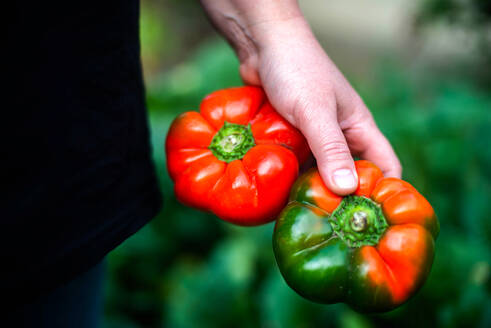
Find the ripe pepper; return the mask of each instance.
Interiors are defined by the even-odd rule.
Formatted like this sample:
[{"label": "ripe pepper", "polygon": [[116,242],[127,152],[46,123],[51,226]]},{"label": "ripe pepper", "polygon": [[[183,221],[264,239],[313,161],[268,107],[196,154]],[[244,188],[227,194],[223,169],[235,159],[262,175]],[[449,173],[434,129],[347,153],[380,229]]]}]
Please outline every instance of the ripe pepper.
[{"label": "ripe pepper", "polygon": [[222,219],[240,225],[248,226],[262,224],[273,220],[286,204],[291,187],[298,175],[299,164],[303,163],[311,153],[302,134],[279,115],[267,100],[264,91],[259,87],[245,86],[216,91],[204,98],[200,106],[200,112],[186,112],[178,116],[171,125],[166,141],[166,150],[168,171],[171,178],[175,183],[175,193],[178,200],[187,205],[212,212]]},{"label": "ripe pepper", "polygon": [[300,177],[292,188],[289,205],[281,212],[276,223],[273,238],[274,253],[280,270],[286,282],[298,293],[306,298],[319,303],[329,303],[344,302],[361,312],[378,312],[391,310],[403,303],[420,288],[429,274],[434,255],[434,242],[439,232],[439,223],[431,205],[415,188],[405,181],[395,178],[384,178],[379,168],[367,161],[356,161],[355,165],[359,178],[359,187],[353,194],[343,197],[334,194],[323,183],[317,169],[312,169]]}]

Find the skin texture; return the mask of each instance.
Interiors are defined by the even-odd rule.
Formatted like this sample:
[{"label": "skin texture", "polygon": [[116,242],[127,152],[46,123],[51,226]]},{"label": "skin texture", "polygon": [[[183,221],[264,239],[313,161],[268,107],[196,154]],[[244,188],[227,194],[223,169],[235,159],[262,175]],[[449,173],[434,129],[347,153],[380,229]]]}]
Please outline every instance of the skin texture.
[{"label": "skin texture", "polygon": [[[279,115],[268,102],[262,89],[257,87],[247,86],[216,91],[203,99],[199,112],[186,112],[177,117],[171,125],[166,141],[166,149],[168,172],[175,184],[175,196],[184,204],[204,210],[211,211],[224,220],[240,225],[259,225],[273,220],[285,205],[290,189],[298,175],[299,163],[303,163],[310,155],[307,144],[301,133]],[[225,122],[243,125],[250,125],[255,144],[252,148],[248,149],[241,158],[228,162],[218,159],[208,147]]]},{"label": "skin texture", "polygon": [[262,86],[271,103],[284,118],[303,133],[316,159],[322,179],[331,191],[339,195],[346,195],[354,192],[357,188],[358,179],[352,155],[369,160],[381,168],[384,176],[401,178],[401,166],[390,144],[377,127],[370,112],[356,92],[320,46],[301,13],[296,0],[273,1],[267,0],[202,0],[201,2],[212,22],[227,39],[236,51],[240,61],[240,74],[246,84]]},{"label": "skin texture", "polygon": [[282,211],[276,223],[273,239],[273,247],[279,268],[286,282],[301,295],[315,302],[326,303],[344,302],[361,312],[380,312],[392,310],[407,301],[422,285],[428,276],[434,256],[434,243],[439,231],[439,224],[432,207],[421,194],[407,182],[394,178],[384,178],[380,169],[368,161],[355,161],[360,185],[354,194],[370,199],[381,206],[384,217],[389,226],[381,235],[377,243],[358,247],[350,247],[340,235],[334,230],[331,215],[338,207],[343,198],[331,192],[323,182],[317,169],[312,169],[300,177],[293,186],[288,206]]}]

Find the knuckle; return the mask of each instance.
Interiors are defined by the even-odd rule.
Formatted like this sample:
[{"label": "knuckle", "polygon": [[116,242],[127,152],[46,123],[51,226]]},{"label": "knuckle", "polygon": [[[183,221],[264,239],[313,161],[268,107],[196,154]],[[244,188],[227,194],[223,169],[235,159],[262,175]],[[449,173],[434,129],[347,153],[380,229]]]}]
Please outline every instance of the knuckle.
[{"label": "knuckle", "polygon": [[329,141],[331,142],[326,142],[321,144],[321,151],[326,157],[328,161],[342,161],[346,160],[350,158],[350,153],[345,143],[340,141]]},{"label": "knuckle", "polygon": [[304,109],[302,110],[295,110],[294,113],[295,122],[300,129],[307,129],[310,124],[311,124],[313,115],[312,110],[308,109]]},{"label": "knuckle", "polygon": [[292,110],[295,120],[299,127],[302,127],[311,122],[313,116],[313,112],[312,107],[308,102],[301,97],[294,97],[296,98],[292,100]]},{"label": "knuckle", "polygon": [[[335,103],[331,102],[331,97],[325,97],[323,101],[316,101],[314,97],[309,95],[308,97],[300,96],[300,95],[291,100],[291,104],[292,112],[298,127],[306,127],[314,122],[320,111],[328,110],[332,108],[335,109]],[[334,118],[336,113],[333,113]]]}]

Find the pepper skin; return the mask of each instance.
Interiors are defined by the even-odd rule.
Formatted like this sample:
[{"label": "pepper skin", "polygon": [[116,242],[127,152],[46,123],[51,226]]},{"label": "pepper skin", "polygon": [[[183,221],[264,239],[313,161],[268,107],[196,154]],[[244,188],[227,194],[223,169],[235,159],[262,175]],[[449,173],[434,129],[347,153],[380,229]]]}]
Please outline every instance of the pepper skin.
[{"label": "pepper skin", "polygon": [[262,89],[257,87],[246,86],[216,91],[204,98],[200,107],[200,112],[187,112],[178,116],[171,125],[166,141],[167,166],[170,177],[175,183],[175,193],[178,200],[187,205],[212,212],[222,219],[238,225],[248,226],[259,225],[272,221],[286,204],[290,189],[298,175],[299,165],[307,159],[310,153],[307,143],[301,133],[279,115],[268,102]]},{"label": "pepper skin", "polygon": [[407,182],[394,178],[384,178],[379,168],[367,161],[356,161],[355,164],[359,178],[359,187],[352,195],[341,197],[329,191],[322,181],[317,169],[312,169],[300,177],[292,188],[289,204],[280,214],[276,223],[273,238],[274,253],[280,270],[287,284],[305,298],[321,303],[331,303],[344,302],[360,312],[380,312],[392,310],[406,301],[422,286],[430,271],[434,255],[434,243],[439,231],[439,224],[431,204]]}]

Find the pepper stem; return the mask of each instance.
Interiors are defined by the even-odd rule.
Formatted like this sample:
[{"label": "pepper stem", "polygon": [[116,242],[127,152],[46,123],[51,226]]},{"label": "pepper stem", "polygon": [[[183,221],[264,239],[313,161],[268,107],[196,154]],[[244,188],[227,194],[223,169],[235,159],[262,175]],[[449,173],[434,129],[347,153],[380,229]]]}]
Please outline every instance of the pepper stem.
[{"label": "pepper stem", "polygon": [[208,148],[211,150],[215,157],[222,161],[229,163],[235,160],[242,159],[247,152],[253,147],[255,146],[255,142],[250,125],[242,125],[228,122],[224,122],[224,124],[220,130],[214,136]]},{"label": "pepper stem", "polygon": [[387,222],[380,207],[370,199],[360,196],[346,196],[328,219],[335,233],[350,247],[359,247],[365,245],[376,245],[388,226]]},{"label": "pepper stem", "polygon": [[362,211],[358,211],[353,214],[353,215],[351,219],[351,227],[354,231],[359,232],[364,231],[367,226],[367,216],[366,212]]}]

